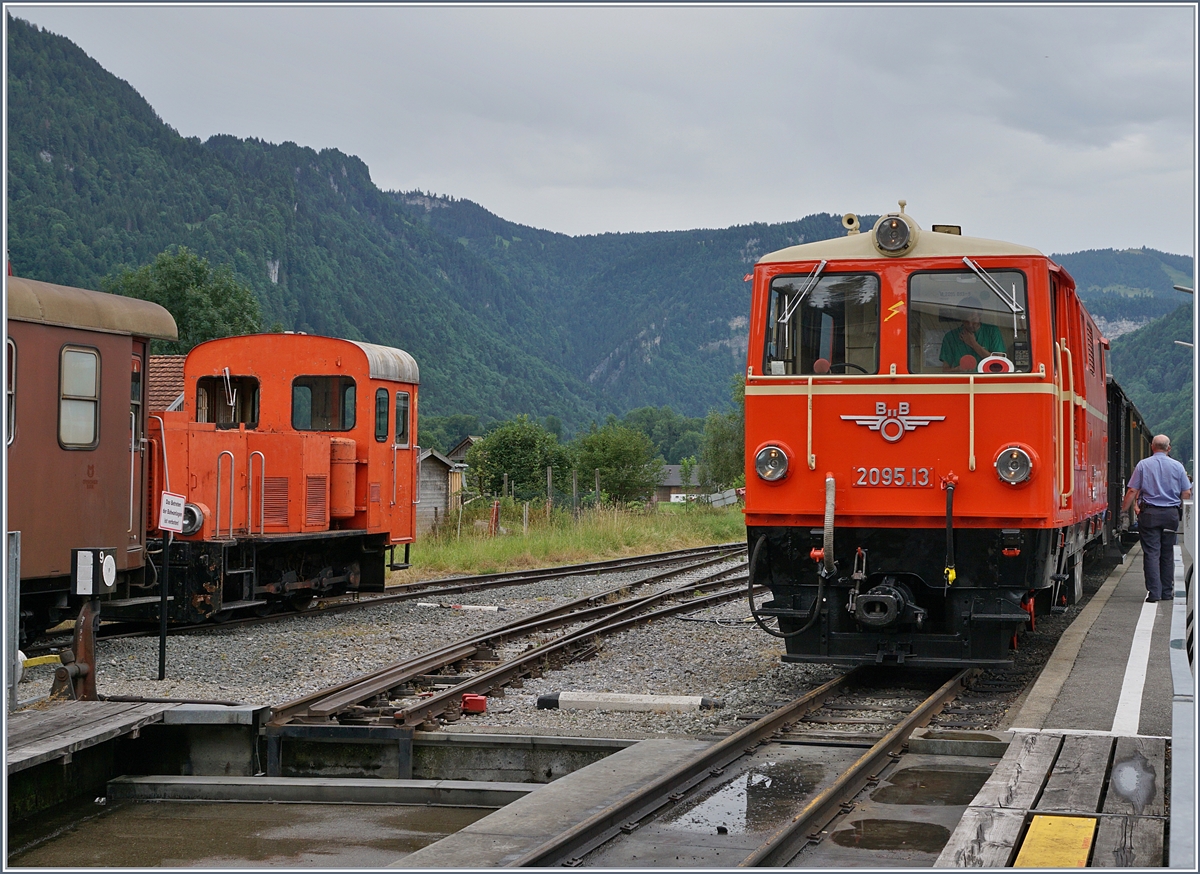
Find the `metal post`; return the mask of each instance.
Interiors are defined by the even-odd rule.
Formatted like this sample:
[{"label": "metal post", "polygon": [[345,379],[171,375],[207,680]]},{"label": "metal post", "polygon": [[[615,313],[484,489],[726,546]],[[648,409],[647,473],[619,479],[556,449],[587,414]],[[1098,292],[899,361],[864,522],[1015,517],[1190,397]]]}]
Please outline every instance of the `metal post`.
[{"label": "metal post", "polygon": [[173,533],[164,530],[162,557],[162,574],[160,584],[160,614],[159,669],[158,677],[160,681],[166,679],[166,647],[168,608],[169,584],[169,552]]},{"label": "metal post", "polygon": [[600,473],[599,469],[595,469],[595,502],[597,506],[599,506],[600,500]]},{"label": "metal post", "polygon": [[577,517],[579,504],[578,497],[578,481],[577,470],[572,469],[572,509],[573,515]]},{"label": "metal post", "polygon": [[553,502],[553,481],[552,466],[548,466],[546,471],[547,481],[547,495],[546,510],[547,520],[550,519]]},{"label": "metal post", "polygon": [[6,588],[6,629],[8,644],[5,651],[6,682],[9,708],[14,708],[18,702],[18,673],[22,667],[19,663],[20,623],[19,601],[20,587],[20,556],[21,532],[8,532],[6,548],[7,567]]},{"label": "metal post", "polygon": [[509,490],[509,484],[508,475],[506,471],[503,475],[503,480],[501,497],[507,497]]}]

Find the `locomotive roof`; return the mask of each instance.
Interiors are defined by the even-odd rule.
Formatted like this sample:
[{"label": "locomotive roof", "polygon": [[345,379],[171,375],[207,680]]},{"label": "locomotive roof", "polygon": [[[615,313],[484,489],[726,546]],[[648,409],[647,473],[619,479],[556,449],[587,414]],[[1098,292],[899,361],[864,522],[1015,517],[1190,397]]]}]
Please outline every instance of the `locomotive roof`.
[{"label": "locomotive roof", "polygon": [[355,341],[348,341],[362,349],[368,358],[370,378],[419,384],[419,368],[414,358],[408,353],[397,348]]},{"label": "locomotive roof", "polygon": [[60,326],[79,328],[164,340],[178,340],[177,326],[171,314],[161,305],[133,298],[53,284],[9,275],[6,279],[8,319]]},{"label": "locomotive roof", "polygon": [[[906,212],[903,217],[917,230],[917,241],[911,250],[901,256],[891,256],[898,260],[928,257],[951,257],[997,255],[1041,256],[1041,252],[1032,248],[1002,241],[949,234],[921,229]],[[832,239],[797,245],[766,254],[757,262],[761,264],[793,261],[870,259],[887,258],[875,246],[874,228]]]}]

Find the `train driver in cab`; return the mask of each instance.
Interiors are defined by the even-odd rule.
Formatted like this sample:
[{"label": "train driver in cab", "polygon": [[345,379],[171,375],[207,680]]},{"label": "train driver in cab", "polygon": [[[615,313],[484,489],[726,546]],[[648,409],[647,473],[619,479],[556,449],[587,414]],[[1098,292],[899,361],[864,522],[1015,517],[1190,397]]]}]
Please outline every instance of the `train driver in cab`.
[{"label": "train driver in cab", "polygon": [[1006,355],[1006,347],[999,330],[995,325],[983,323],[982,318],[985,308],[982,301],[976,295],[961,300],[956,308],[963,321],[959,328],[950,330],[944,335],[939,358],[945,372],[975,372],[979,362],[994,354]]}]

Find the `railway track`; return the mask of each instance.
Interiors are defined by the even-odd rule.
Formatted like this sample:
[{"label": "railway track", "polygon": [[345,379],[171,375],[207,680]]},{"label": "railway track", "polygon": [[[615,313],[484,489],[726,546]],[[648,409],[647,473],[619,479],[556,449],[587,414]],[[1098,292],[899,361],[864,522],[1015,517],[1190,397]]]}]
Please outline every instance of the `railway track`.
[{"label": "railway track", "polygon": [[[854,795],[876,780],[887,765],[898,760],[904,743],[914,730],[926,724],[957,695],[974,672],[970,668],[948,676],[944,672],[917,695],[915,704],[876,688],[857,688],[867,675],[868,668],[857,668],[817,687],[718,742],[614,804],[560,834],[554,836],[510,863],[509,867],[600,866],[611,864],[612,858],[589,859],[590,854],[603,853],[609,843],[635,839],[639,829],[699,795],[716,792],[739,773],[739,760],[770,758],[772,747],[815,742],[811,729],[837,719],[844,726],[847,712],[863,713],[857,724],[875,726],[878,734],[868,741],[860,735],[857,743],[868,748],[806,799],[798,809],[794,808],[739,861],[742,867],[779,867],[787,865],[810,841],[820,840],[820,831],[840,814],[852,810]],[[879,702],[880,696],[892,698],[885,706]],[[729,865],[728,859],[715,864]]]},{"label": "railway track", "polygon": [[[404,584],[391,588],[385,593],[352,593],[318,599],[303,610],[290,609],[264,615],[229,616],[221,620],[183,626],[172,626],[167,633],[174,635],[206,632],[218,628],[224,629],[251,626],[288,619],[309,613],[345,612],[373,606],[421,598],[468,594],[489,589],[518,586],[551,579],[615,571],[629,571],[708,559],[712,563],[723,561],[745,550],[744,544],[728,543],[624,558],[521,571],[441,578]],[[143,623],[109,622],[101,625],[97,641],[156,636],[160,633],[156,623],[152,627]],[[33,657],[53,653],[71,644],[70,635],[50,637],[26,649],[26,656]]]},{"label": "railway track", "polygon": [[[694,573],[728,561],[730,552],[694,561],[535,614],[280,705],[273,709],[270,724],[304,723],[377,724],[416,726],[441,718],[452,720],[459,716],[463,694],[489,694],[529,676],[538,676],[555,664],[585,658],[596,651],[598,639],[642,623],[743,597],[747,578],[735,568],[718,570],[690,583],[638,595],[638,590],[660,586],[679,576]],[[512,652],[508,658],[501,657],[502,648]]]}]

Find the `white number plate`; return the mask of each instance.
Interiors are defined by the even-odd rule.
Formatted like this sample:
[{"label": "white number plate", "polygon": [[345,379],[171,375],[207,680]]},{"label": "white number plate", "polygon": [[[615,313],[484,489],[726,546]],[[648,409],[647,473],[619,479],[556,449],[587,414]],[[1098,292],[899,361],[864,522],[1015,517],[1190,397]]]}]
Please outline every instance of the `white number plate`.
[{"label": "white number plate", "polygon": [[853,467],[852,483],[854,486],[875,487],[913,487],[918,488],[933,487],[936,481],[934,468],[930,467]]}]

